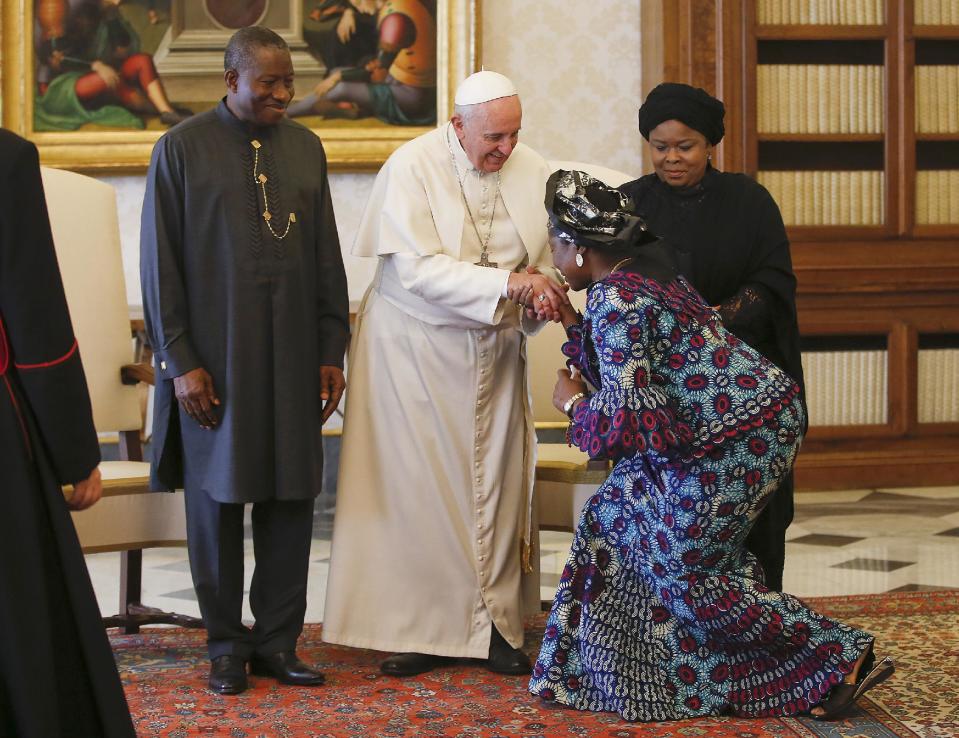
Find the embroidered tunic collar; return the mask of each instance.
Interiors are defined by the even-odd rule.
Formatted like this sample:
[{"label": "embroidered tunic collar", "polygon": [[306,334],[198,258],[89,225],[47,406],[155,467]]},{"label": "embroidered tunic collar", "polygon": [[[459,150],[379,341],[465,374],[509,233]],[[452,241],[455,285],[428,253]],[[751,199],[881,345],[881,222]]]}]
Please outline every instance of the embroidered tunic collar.
[{"label": "embroidered tunic collar", "polygon": [[276,125],[268,126],[262,126],[241,120],[230,110],[226,102],[226,96],[224,96],[216,107],[215,111],[218,118],[221,122],[245,137],[265,138],[270,136]]}]

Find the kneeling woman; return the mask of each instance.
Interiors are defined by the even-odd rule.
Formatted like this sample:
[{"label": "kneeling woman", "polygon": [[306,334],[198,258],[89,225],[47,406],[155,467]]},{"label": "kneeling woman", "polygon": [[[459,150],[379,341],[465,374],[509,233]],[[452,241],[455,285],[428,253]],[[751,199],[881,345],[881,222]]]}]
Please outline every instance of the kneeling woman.
[{"label": "kneeling woman", "polygon": [[806,425],[796,381],[725,329],[716,313],[674,269],[668,245],[651,235],[622,194],[580,172],[557,171],[549,179],[546,198],[554,262],[575,290],[589,289],[585,317],[568,310],[562,318],[569,338],[563,349],[573,376],[562,371],[553,400],[571,416],[570,441],[593,457],[614,460],[612,474],[585,506],[549,617],[543,642],[529,688],[532,693],[578,709],[617,712],[628,720],[667,720],[729,712],[742,716],[793,715],[810,711],[817,718],[832,718],[895,670],[891,660],[874,661],[873,636],[814,612],[794,596],[766,589],[757,561],[743,546],[751,525],[782,477],[791,469]]}]

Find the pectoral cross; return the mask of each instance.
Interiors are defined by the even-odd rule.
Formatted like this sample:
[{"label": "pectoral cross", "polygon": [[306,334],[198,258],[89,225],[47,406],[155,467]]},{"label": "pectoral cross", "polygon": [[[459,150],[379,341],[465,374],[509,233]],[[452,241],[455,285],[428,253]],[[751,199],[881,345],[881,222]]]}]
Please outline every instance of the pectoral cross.
[{"label": "pectoral cross", "polygon": [[498,262],[490,262],[487,251],[482,251],[479,262],[475,262],[475,265],[483,267],[494,268],[498,268]]}]

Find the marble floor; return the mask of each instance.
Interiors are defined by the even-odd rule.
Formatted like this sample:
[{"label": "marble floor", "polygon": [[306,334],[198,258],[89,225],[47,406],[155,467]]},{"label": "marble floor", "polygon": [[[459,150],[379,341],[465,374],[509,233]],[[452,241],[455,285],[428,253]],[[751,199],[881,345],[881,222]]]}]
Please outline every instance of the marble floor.
[{"label": "marble floor", "polygon": [[[900,489],[858,490],[797,494],[795,519],[787,534],[785,590],[799,596],[820,596],[959,588],[959,486]],[[185,548],[151,549],[144,552],[143,603],[184,614],[198,615]],[[333,496],[324,494],[317,498],[309,580],[307,622],[322,622],[335,501]],[[119,555],[113,552],[86,556],[102,612],[112,615],[118,609]],[[541,533],[542,598],[550,600],[566,559],[571,534],[556,532]],[[252,543],[248,537],[245,556],[247,585],[252,575]],[[246,603],[243,617],[253,620]]]}]

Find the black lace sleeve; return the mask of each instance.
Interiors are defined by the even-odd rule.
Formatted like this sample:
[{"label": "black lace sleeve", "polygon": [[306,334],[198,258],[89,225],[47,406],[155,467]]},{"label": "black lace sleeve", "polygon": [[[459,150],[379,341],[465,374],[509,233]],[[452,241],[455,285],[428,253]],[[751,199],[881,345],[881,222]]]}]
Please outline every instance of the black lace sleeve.
[{"label": "black lace sleeve", "polygon": [[744,286],[735,295],[719,304],[719,312],[726,328],[742,340],[754,347],[764,343],[772,336],[775,330],[774,321],[774,308],[769,290],[760,284],[752,283]]}]

